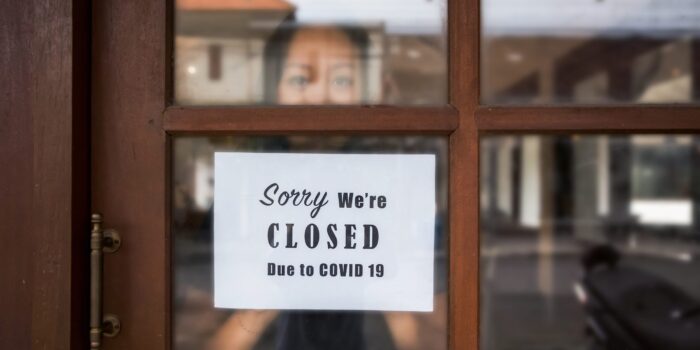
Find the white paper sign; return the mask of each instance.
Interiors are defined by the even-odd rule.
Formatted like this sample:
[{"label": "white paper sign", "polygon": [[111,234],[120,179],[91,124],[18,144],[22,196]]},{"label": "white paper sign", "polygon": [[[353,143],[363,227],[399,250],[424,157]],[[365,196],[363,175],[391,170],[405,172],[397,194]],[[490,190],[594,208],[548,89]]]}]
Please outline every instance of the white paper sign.
[{"label": "white paper sign", "polygon": [[435,155],[304,154],[215,152],[214,245],[214,307],[244,309],[353,310],[433,311],[433,286],[436,200],[435,191]]}]

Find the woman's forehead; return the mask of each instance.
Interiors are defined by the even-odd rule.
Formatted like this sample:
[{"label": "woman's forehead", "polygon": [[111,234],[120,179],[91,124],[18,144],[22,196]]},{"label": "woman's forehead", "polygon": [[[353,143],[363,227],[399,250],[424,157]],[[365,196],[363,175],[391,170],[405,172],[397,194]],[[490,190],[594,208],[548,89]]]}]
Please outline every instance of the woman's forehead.
[{"label": "woman's forehead", "polygon": [[293,37],[288,48],[288,56],[293,57],[304,58],[308,59],[316,56],[346,58],[352,57],[355,53],[355,48],[353,44],[346,34],[341,29],[332,27],[312,27],[298,30]]}]

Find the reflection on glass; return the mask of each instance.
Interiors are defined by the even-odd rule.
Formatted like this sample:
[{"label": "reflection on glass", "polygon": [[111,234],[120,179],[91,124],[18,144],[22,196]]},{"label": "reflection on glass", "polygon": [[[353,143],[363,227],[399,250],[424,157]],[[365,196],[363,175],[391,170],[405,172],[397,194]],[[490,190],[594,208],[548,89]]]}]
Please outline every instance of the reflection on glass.
[{"label": "reflection on glass", "polygon": [[483,0],[482,5],[482,97],[485,104],[546,104],[569,103],[594,104],[625,103],[691,103],[700,101],[700,3],[695,0],[648,1],[536,0],[527,1],[511,0]]},{"label": "reflection on glass", "polygon": [[418,105],[446,103],[446,36],[444,30],[446,0],[344,0],[329,2],[304,0],[176,0],[175,39],[175,102],[184,105],[267,104],[389,104]]},{"label": "reflection on glass", "polygon": [[481,306],[480,313],[481,349],[495,350],[506,349],[700,349],[700,202],[700,137],[655,135],[615,136],[508,136],[488,137],[482,140],[481,209]]},{"label": "reflection on glass", "polygon": [[[392,137],[348,137],[272,136],[266,137],[179,137],[174,139],[173,145],[171,213],[172,222],[173,304],[173,348],[179,350],[211,349],[216,350],[273,349],[335,349],[339,350],[386,349],[409,350],[447,348],[447,187],[447,143],[445,138],[416,136]],[[436,154],[437,208],[435,239],[435,300],[434,311],[429,313],[327,311],[323,312],[266,310],[262,311],[217,309],[213,307],[212,248],[213,158],[215,151],[278,152],[381,153],[405,153]]]}]

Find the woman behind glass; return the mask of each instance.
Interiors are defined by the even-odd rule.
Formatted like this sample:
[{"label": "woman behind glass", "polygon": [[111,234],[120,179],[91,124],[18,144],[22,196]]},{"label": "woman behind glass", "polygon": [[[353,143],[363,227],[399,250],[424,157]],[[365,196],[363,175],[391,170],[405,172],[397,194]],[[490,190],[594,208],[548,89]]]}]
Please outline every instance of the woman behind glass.
[{"label": "woman behind glass", "polygon": [[[302,27],[292,24],[283,24],[270,38],[265,50],[265,100],[271,104],[294,105],[335,105],[362,104],[367,102],[367,54],[369,43],[367,32],[361,28],[345,26],[308,26]],[[365,335],[365,313],[348,311],[267,311],[237,310],[219,330],[212,344],[212,349],[250,349],[254,347],[267,327],[274,325],[276,329],[276,350],[312,350],[316,349],[351,350],[362,350],[366,348]],[[408,313],[383,313],[378,326],[391,333],[395,347],[401,349],[426,349],[425,345],[445,342],[426,335],[423,342],[418,338],[419,328],[432,327],[439,329],[445,327],[445,296],[436,296],[438,308],[432,313],[420,318]],[[280,137],[276,143],[280,150],[299,151],[322,150],[326,151],[356,149],[362,145],[351,145],[346,137],[324,137],[323,142],[303,136]]]}]

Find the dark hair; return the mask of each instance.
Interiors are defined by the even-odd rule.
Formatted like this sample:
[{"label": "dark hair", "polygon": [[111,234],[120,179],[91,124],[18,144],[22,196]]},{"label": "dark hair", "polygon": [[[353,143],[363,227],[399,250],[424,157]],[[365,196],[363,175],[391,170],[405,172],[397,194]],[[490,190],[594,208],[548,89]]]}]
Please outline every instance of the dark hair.
[{"label": "dark hair", "polygon": [[[268,104],[273,104],[277,103],[277,90],[283,71],[290,43],[298,31],[305,28],[313,28],[316,26],[303,26],[291,21],[285,21],[277,28],[267,41],[264,50],[264,102]],[[333,27],[344,33],[348,38],[354,47],[358,49],[360,61],[360,67],[363,79],[362,94],[361,100],[366,100],[367,85],[366,73],[367,55],[369,43],[369,37],[367,31],[363,28],[358,26],[338,25]]]}]

